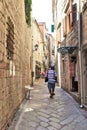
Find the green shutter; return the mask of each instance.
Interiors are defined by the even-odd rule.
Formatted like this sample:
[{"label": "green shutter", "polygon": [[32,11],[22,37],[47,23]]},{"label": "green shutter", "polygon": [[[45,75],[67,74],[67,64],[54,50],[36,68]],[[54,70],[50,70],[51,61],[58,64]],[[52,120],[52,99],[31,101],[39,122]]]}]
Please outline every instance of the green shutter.
[{"label": "green shutter", "polygon": [[54,25],[51,25],[51,32],[54,32]]}]

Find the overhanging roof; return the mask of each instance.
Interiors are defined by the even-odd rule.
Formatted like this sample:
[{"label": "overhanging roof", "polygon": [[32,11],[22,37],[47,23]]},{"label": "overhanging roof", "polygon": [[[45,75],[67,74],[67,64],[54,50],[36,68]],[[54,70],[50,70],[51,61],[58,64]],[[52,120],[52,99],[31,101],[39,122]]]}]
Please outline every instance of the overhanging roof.
[{"label": "overhanging roof", "polygon": [[58,48],[58,52],[62,54],[69,53],[71,53],[69,54],[73,53],[73,51],[77,49],[77,46],[64,46],[66,47],[62,47]]}]

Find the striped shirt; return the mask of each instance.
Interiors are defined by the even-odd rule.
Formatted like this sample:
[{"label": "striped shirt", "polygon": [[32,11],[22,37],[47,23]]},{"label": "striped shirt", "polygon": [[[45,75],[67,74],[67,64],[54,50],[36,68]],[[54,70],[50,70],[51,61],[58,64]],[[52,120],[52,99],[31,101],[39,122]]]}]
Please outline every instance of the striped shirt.
[{"label": "striped shirt", "polygon": [[55,82],[55,78],[56,74],[55,70],[48,70],[47,75],[48,79],[48,83],[54,83]]}]

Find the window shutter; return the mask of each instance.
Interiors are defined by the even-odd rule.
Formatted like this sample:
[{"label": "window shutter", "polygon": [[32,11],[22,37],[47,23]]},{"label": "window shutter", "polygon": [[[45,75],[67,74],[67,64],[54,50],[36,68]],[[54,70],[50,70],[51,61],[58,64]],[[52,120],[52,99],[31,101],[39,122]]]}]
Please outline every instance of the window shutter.
[{"label": "window shutter", "polygon": [[66,36],[67,32],[67,16],[65,16],[65,18],[63,20],[63,36]]},{"label": "window shutter", "polygon": [[51,25],[51,32],[54,32],[54,25]]},{"label": "window shutter", "polygon": [[73,4],[75,5],[72,5],[72,25],[74,25],[76,23],[77,19],[77,4]]}]

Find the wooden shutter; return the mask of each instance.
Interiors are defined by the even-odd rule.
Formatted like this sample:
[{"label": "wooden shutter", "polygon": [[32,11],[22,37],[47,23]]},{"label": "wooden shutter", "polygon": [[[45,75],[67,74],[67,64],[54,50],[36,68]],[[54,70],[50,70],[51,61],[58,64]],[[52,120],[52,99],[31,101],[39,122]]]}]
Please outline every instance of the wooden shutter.
[{"label": "wooden shutter", "polygon": [[60,26],[57,31],[57,40],[59,44],[61,41],[61,26]]},{"label": "wooden shutter", "polygon": [[72,4],[72,25],[74,25],[76,23],[77,19],[77,6],[76,2],[73,6]]},{"label": "wooden shutter", "polygon": [[66,36],[67,32],[67,16],[65,16],[65,18],[63,20],[63,36]]}]

